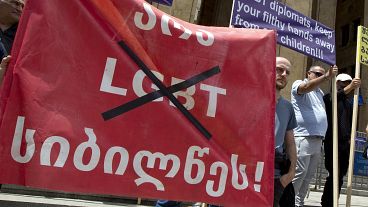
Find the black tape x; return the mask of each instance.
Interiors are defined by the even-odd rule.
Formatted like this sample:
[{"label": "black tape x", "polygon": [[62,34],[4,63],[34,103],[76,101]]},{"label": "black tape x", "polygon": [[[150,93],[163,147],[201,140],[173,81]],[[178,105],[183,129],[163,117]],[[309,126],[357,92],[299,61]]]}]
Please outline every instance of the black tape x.
[{"label": "black tape x", "polygon": [[115,117],[152,101],[163,96],[166,96],[201,133],[208,139],[210,139],[212,135],[208,132],[192,114],[181,104],[173,94],[178,91],[185,89],[198,83],[220,72],[220,68],[217,66],[211,69],[192,77],[189,79],[177,84],[167,87],[157,78],[139,58],[124,42],[120,41],[118,43],[130,57],[134,61],[159,89],[158,91],[155,91],[145,95],[127,103],[121,105],[105,112],[102,115],[105,121],[111,119]]}]

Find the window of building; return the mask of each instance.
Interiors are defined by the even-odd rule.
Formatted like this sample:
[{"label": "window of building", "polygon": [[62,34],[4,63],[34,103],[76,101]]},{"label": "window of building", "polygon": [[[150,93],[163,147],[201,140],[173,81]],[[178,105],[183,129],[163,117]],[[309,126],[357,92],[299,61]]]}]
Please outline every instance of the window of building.
[{"label": "window of building", "polygon": [[347,73],[348,70],[347,67],[343,67],[345,68],[339,68],[338,71],[339,75],[341,73]]},{"label": "window of building", "polygon": [[354,70],[355,72],[355,65],[350,65],[348,66],[343,68],[339,68],[338,72],[339,74],[344,73],[352,75],[352,74],[355,75]]},{"label": "window of building", "polygon": [[342,47],[347,45],[349,41],[349,35],[350,31],[349,28],[349,24],[347,24],[341,27],[341,45]]},{"label": "window of building", "polygon": [[348,74],[350,74],[352,78],[353,77],[354,79],[355,76],[356,68],[355,64],[350,66],[350,71],[348,71]]},{"label": "window of building", "polygon": [[355,43],[357,39],[358,26],[361,24],[361,19],[359,18],[353,21],[353,39]]}]

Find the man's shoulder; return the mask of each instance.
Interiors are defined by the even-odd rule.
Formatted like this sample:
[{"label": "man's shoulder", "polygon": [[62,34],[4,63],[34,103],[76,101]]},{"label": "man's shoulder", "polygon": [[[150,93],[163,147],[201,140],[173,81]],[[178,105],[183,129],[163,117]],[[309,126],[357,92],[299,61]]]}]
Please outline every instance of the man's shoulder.
[{"label": "man's shoulder", "polygon": [[295,80],[292,85],[300,84],[305,81],[303,80]]},{"label": "man's shoulder", "polygon": [[281,96],[280,95],[280,99],[279,100],[281,104],[284,104],[291,105],[290,101]]},{"label": "man's shoulder", "polygon": [[279,100],[278,99],[278,103],[279,107],[287,108],[289,109],[293,109],[293,107],[290,101],[281,96]]},{"label": "man's shoulder", "polygon": [[298,89],[301,84],[305,82],[305,80],[297,80],[293,82],[291,91],[293,95],[294,94],[300,95],[298,94],[297,93]]}]

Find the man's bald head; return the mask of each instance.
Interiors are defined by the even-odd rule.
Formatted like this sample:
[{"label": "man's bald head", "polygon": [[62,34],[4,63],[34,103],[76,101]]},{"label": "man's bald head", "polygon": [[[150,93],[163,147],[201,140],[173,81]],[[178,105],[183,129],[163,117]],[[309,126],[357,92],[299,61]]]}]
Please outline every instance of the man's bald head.
[{"label": "man's bald head", "polygon": [[291,70],[291,64],[289,60],[283,57],[276,57],[276,89],[279,90],[283,89],[287,84],[289,75]]},{"label": "man's bald head", "polygon": [[289,60],[283,57],[276,57],[276,65],[278,63],[282,63],[287,64],[290,68],[291,66],[291,64]]}]

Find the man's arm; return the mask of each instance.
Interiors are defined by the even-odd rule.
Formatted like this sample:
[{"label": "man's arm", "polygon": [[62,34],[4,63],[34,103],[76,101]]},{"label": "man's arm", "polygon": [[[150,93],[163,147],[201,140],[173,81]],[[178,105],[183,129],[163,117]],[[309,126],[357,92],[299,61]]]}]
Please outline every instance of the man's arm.
[{"label": "man's arm", "polygon": [[280,181],[285,188],[293,179],[295,175],[296,165],[297,158],[296,147],[295,143],[293,130],[288,130],[285,135],[285,140],[286,152],[291,163],[288,173],[281,176]]},{"label": "man's arm", "polygon": [[361,84],[361,80],[358,78],[354,78],[350,84],[343,89],[345,94],[349,94],[349,93],[357,88],[359,88]]},{"label": "man's arm", "polygon": [[337,74],[338,70],[337,66],[333,66],[332,68],[327,71],[325,75],[318,77],[305,83],[300,84],[297,90],[297,93],[300,95],[308,93],[314,90],[319,87],[321,83],[325,81],[330,79]]},{"label": "man's arm", "polygon": [[[359,88],[361,84],[361,80],[358,78],[354,78],[351,82],[350,84],[343,88],[338,90],[337,93],[337,101],[339,101],[345,99],[346,99],[347,95],[351,92],[357,88]],[[327,107],[326,103],[325,101],[325,104]],[[326,107],[326,111],[327,113],[327,109]]]},{"label": "man's arm", "polygon": [[368,135],[368,125],[367,123],[366,132]]}]

